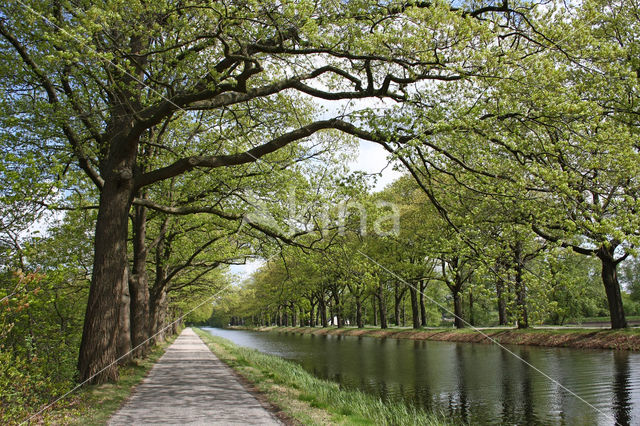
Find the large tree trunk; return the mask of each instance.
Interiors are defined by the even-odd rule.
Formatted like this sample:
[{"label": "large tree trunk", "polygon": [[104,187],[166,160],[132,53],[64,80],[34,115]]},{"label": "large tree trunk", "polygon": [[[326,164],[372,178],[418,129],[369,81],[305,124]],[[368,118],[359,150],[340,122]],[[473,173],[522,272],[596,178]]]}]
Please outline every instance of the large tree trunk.
[{"label": "large tree trunk", "polygon": [[377,325],[377,321],[376,302],[376,297],[372,297],[371,299],[372,303],[372,314],[373,326],[376,327]]},{"label": "large tree trunk", "polygon": [[310,309],[309,316],[310,314],[309,322],[309,326],[311,327],[315,327],[315,309],[316,303],[312,303],[311,305],[310,303]]},{"label": "large tree trunk", "polygon": [[605,288],[610,313],[611,329],[627,328],[627,323],[622,302],[620,287],[617,276],[617,263],[614,259],[614,252],[615,248],[609,249],[603,246],[598,250],[597,255],[600,260],[602,265],[601,276]]},{"label": "large tree trunk", "polygon": [[504,283],[502,279],[498,278],[496,282],[496,289],[499,321],[499,325],[507,325],[507,315],[505,298],[504,291]]},{"label": "large tree trunk", "polygon": [[474,309],[474,303],[473,292],[470,288],[469,293],[469,323],[473,326],[475,326]]},{"label": "large tree trunk", "polygon": [[168,217],[165,217],[160,230],[159,240],[155,250],[155,277],[150,300],[149,328],[152,339],[152,344],[163,341],[166,335],[165,329],[169,303],[166,285],[167,281],[168,272],[166,264],[171,251],[171,242],[166,239],[169,223]]},{"label": "large tree trunk", "polygon": [[135,215],[133,231],[133,264],[132,273],[129,279],[131,334],[131,343],[134,350],[133,355],[136,357],[143,357],[147,352],[149,344],[147,340],[150,336],[150,298],[148,280],[146,269],[147,252],[146,245],[146,208],[139,206],[135,210]]},{"label": "large tree trunk", "polygon": [[357,326],[358,328],[362,328],[364,327],[362,311],[362,304],[360,294],[356,295],[356,320]]},{"label": "large tree trunk", "polygon": [[505,287],[505,282],[501,277],[500,273],[506,269],[506,258],[501,258],[496,261],[495,266],[496,286],[497,306],[499,321],[499,325],[505,326],[508,325],[507,306],[507,294]]},{"label": "large tree trunk", "polygon": [[[179,332],[182,327],[182,321],[181,317],[182,315],[182,311],[180,310],[181,311],[174,310],[171,317],[171,335],[175,335],[179,333]],[[241,325],[244,325],[244,322],[242,320]]]},{"label": "large tree trunk", "polygon": [[151,342],[153,344],[163,341],[166,334],[164,327],[166,326],[166,319],[168,311],[168,297],[166,292],[164,289],[154,290],[154,295],[151,300],[150,315],[150,333],[152,337]]},{"label": "large tree trunk", "polygon": [[398,283],[396,283],[394,289],[394,323],[396,327],[400,326],[400,302],[402,298],[399,291],[399,287]]},{"label": "large tree trunk", "polygon": [[292,303],[290,304],[291,314],[291,323],[292,327],[294,327],[298,326],[298,320],[297,311],[296,307],[294,303]]},{"label": "large tree trunk", "polygon": [[146,276],[134,275],[129,280],[130,305],[131,319],[131,343],[134,350],[133,355],[136,357],[142,357],[148,352],[150,332],[150,300],[148,282]]},{"label": "large tree trunk", "polygon": [[516,274],[515,279],[516,303],[518,310],[518,329],[525,329],[529,327],[528,318],[528,314],[526,296],[526,286],[523,279],[523,269],[525,260],[522,251],[522,241],[517,241],[514,248],[515,268]]},{"label": "large tree trunk", "polygon": [[380,324],[382,330],[388,328],[386,310],[386,306],[385,302],[383,285],[381,282],[378,289],[378,295],[377,295],[379,302],[379,306]]},{"label": "large tree trunk", "polygon": [[326,302],[323,295],[319,300],[319,304],[321,323],[323,328],[324,328],[328,327],[327,312]]},{"label": "large tree trunk", "polygon": [[518,329],[525,329],[529,327],[528,318],[528,312],[526,298],[526,288],[525,284],[522,279],[521,271],[516,271],[516,304],[518,308]]},{"label": "large tree trunk", "polygon": [[460,295],[460,290],[452,290],[452,294],[454,303],[454,316],[455,314],[454,323],[455,327],[459,329],[464,327],[463,315],[462,304],[462,299]]},{"label": "large tree trunk", "polygon": [[[92,384],[118,379],[118,371],[115,363],[119,331],[118,323],[120,319],[124,287],[129,285],[126,281],[128,216],[132,195],[132,178],[122,172],[122,176],[111,176],[105,179],[105,183],[101,192],[94,240],[95,242],[93,272],[89,293],[79,353],[78,366],[81,381],[89,380]],[[111,170],[117,169],[119,164],[112,164]]]},{"label": "large tree trunk", "polygon": [[125,267],[125,274],[122,280],[122,285],[123,285],[119,318],[118,325],[118,335],[116,347],[116,356],[119,364],[126,364],[132,357],[131,327],[130,304],[130,295],[128,283],[128,271]]},{"label": "large tree trunk", "polygon": [[420,283],[419,301],[420,307],[421,323],[422,327],[426,327],[427,325],[426,313],[426,309],[424,301],[424,292],[426,288],[427,284],[426,280],[421,280]]},{"label": "large tree trunk", "polygon": [[412,325],[414,329],[418,329],[421,327],[420,314],[419,306],[418,301],[418,291],[414,286],[410,286],[409,290],[410,294],[412,314]]}]

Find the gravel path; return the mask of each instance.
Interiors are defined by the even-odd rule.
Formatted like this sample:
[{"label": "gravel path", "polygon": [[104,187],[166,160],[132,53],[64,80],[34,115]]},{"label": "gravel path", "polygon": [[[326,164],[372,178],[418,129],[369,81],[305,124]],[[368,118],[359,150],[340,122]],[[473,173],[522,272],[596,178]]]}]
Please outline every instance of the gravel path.
[{"label": "gravel path", "polygon": [[269,412],[239,382],[232,371],[217,358],[191,329],[187,327],[153,367],[149,375],[135,390],[133,394],[108,422],[109,425],[178,424],[223,425],[244,424],[275,425],[282,424]]}]

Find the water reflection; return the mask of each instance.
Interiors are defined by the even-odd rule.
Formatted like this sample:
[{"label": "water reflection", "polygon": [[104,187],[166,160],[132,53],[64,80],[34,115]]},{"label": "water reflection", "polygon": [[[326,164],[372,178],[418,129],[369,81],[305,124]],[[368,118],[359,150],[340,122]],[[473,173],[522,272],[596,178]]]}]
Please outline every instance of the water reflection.
[{"label": "water reflection", "polygon": [[464,350],[461,344],[457,343],[455,346],[455,358],[457,366],[455,372],[457,375],[457,380],[458,384],[456,392],[456,398],[458,401],[457,407],[459,411],[459,417],[464,423],[468,422],[468,411],[467,384],[466,385],[467,371]]},{"label": "water reflection", "polygon": [[466,423],[519,424],[640,424],[640,354],[627,352],[528,347],[509,347],[518,355],[585,399],[593,408],[566,392],[559,384],[546,378],[512,355],[494,345],[370,338],[366,337],[305,335],[210,329],[211,333],[230,339],[236,343],[293,360],[318,377],[334,380],[348,388],[358,388],[387,400],[401,400],[428,409],[435,409],[458,421]]},{"label": "water reflection", "polygon": [[631,394],[630,389],[630,382],[629,378],[630,374],[629,359],[629,352],[614,352],[614,369],[615,369],[613,386],[614,396],[614,401],[613,405],[615,414],[616,423],[620,425],[629,425],[630,423]]}]

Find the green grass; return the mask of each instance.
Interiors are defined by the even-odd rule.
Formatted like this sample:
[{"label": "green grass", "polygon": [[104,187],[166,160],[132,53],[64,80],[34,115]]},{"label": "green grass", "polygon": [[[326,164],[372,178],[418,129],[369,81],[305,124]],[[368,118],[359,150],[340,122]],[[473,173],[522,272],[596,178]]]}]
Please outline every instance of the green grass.
[{"label": "green grass", "polygon": [[195,328],[196,332],[219,358],[256,386],[267,398],[272,403],[281,409],[291,418],[305,424],[368,424],[391,425],[435,425],[446,424],[444,416],[427,412],[400,402],[395,403],[385,402],[371,395],[355,390],[341,389],[337,383],[319,379],[308,373],[301,366],[286,360],[251,349],[240,347],[223,338],[213,336],[205,331]]},{"label": "green grass", "polygon": [[154,347],[146,358],[142,360],[135,360],[126,366],[121,366],[119,370],[120,378],[117,383],[109,383],[98,385],[92,385],[81,388],[59,402],[33,421],[46,424],[85,425],[98,425],[105,424],[112,414],[119,409],[124,402],[130,395],[135,387],[148,373],[151,368],[164,353],[166,348],[178,337],[174,336],[165,342]]},{"label": "green grass", "polygon": [[[497,333],[506,331],[525,334],[532,333],[559,334],[586,333],[591,333],[595,332],[604,333],[615,333],[640,334],[640,329],[636,328],[629,328],[612,330],[607,328],[594,328],[574,326],[569,327],[555,326],[534,326],[526,329],[520,329],[511,327],[499,328],[490,328],[484,329],[479,327],[480,330],[487,334]],[[460,329],[424,330],[427,331],[446,331],[452,333],[477,333],[479,332],[472,328],[464,328]]]},{"label": "green grass", "polygon": [[[487,329],[482,331],[489,335],[496,334],[507,330],[512,333],[527,334],[565,335],[566,334],[592,334],[595,332],[602,335],[613,335],[617,334],[634,335],[640,335],[640,328],[632,328],[618,329],[614,330],[610,329],[580,327],[574,326],[576,327],[557,328],[537,327],[532,327],[525,329],[510,328],[506,329]],[[457,333],[478,333],[473,329],[466,328],[462,329],[447,330],[447,331]]]},{"label": "green grass", "polygon": [[[589,322],[598,322],[609,323],[611,319],[607,316],[603,316],[605,317],[585,317],[577,319],[573,319],[566,321],[569,323],[577,323],[577,324]],[[635,321],[640,320],[640,316],[634,315],[627,315],[626,318],[627,321]]]}]

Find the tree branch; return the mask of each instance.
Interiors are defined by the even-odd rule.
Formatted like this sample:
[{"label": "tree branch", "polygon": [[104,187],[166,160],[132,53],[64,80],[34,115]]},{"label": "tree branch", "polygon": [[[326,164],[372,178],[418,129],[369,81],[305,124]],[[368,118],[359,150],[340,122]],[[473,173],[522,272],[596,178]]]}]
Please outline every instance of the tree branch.
[{"label": "tree branch", "polygon": [[535,224],[531,224],[531,227],[534,232],[535,233],[546,240],[556,243],[560,242],[562,248],[571,248],[574,252],[585,255],[593,255],[597,253],[597,249],[588,249],[562,241],[561,242],[559,237],[552,236],[546,233],[539,228]]},{"label": "tree branch", "polygon": [[309,248],[304,245],[294,240],[296,238],[308,232],[302,232],[296,233],[289,237],[282,234],[277,231],[250,220],[248,216],[244,214],[237,214],[225,212],[219,209],[210,207],[175,207],[165,206],[158,204],[146,199],[133,199],[133,205],[141,205],[153,210],[173,215],[209,214],[213,214],[221,218],[232,221],[242,221],[242,223],[268,236],[281,241],[287,244],[304,248]]},{"label": "tree branch", "polygon": [[207,242],[196,249],[187,260],[187,261],[180,265],[171,268],[171,272],[167,275],[166,280],[169,281],[177,274],[181,271],[188,267],[193,265],[193,262],[197,256],[205,250],[211,245],[217,241],[230,234],[223,234],[212,239]]},{"label": "tree branch", "polygon": [[268,142],[241,153],[228,155],[210,156],[194,156],[181,159],[168,166],[140,175],[136,180],[136,188],[138,189],[162,180],[177,176],[198,167],[210,168],[226,167],[255,162],[262,157],[279,149],[291,143],[305,138],[320,130],[336,128],[337,120],[325,120],[323,121],[317,121],[277,137]]}]

